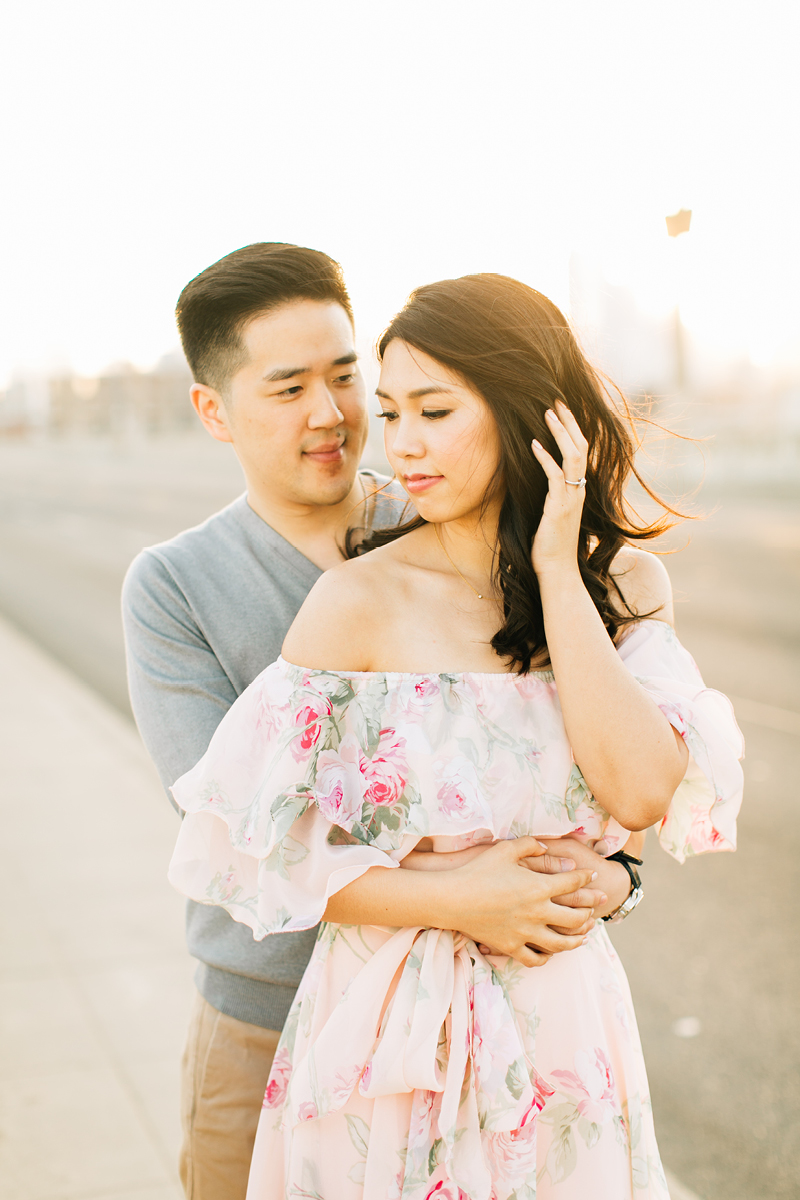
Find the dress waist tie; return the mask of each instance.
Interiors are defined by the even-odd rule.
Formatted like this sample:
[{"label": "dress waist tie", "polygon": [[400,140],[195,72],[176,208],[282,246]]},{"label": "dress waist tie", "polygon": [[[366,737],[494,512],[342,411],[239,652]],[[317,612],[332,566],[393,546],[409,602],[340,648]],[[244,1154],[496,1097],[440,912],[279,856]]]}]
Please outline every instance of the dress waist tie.
[{"label": "dress waist tie", "polygon": [[[473,941],[450,931],[417,927],[398,930],[375,953],[351,981],[341,1000],[292,1072],[283,1117],[284,1127],[341,1110],[356,1086],[366,1099],[407,1092],[437,1093],[427,1121],[426,1148],[441,1138],[439,1155],[450,1176],[472,1195],[490,1195],[491,1181],[480,1148],[480,1133],[512,1132],[530,1123],[552,1091],[528,1060],[506,990]],[[364,1015],[383,1012],[379,1028]],[[430,1124],[435,1120],[439,1132],[434,1136]]]}]

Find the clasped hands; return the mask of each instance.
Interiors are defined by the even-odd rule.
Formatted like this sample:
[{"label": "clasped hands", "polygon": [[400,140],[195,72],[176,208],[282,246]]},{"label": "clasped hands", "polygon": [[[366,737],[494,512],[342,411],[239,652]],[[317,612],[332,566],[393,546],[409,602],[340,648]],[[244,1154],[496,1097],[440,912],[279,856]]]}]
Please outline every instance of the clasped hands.
[{"label": "clasped hands", "polygon": [[432,853],[427,838],[400,863],[403,868],[414,870],[446,872],[452,912],[449,927],[459,930],[476,942],[483,953],[508,955],[526,966],[545,965],[554,954],[580,947],[598,919],[612,912],[627,898],[631,880],[622,864],[608,861],[586,845],[572,838],[540,840],[530,836],[444,853]]}]

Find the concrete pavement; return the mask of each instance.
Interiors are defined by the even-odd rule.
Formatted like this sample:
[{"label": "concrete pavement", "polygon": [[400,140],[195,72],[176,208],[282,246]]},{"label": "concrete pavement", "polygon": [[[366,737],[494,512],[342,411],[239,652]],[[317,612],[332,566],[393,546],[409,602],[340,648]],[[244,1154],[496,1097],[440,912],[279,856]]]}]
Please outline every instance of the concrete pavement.
[{"label": "concrete pavement", "polygon": [[5,622],[0,622],[0,790],[3,833],[0,866],[6,897],[0,912],[0,1196],[5,1200],[177,1200],[182,1195],[175,1168],[179,1132],[177,1097],[179,1061],[191,995],[192,966],[183,944],[183,903],[166,882],[166,867],[178,823],[132,725]]}]

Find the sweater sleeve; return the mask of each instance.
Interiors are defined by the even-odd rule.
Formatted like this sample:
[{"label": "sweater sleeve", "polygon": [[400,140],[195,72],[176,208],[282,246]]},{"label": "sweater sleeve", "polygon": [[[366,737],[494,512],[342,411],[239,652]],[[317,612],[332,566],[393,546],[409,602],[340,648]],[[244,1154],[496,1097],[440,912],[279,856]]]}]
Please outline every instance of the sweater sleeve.
[{"label": "sweater sleeve", "polygon": [[142,551],[130,566],[123,585],[122,612],[130,699],[137,725],[166,790],[203,755],[221,719],[236,699],[236,690],[201,631],[187,599],[162,556],[150,549]]}]

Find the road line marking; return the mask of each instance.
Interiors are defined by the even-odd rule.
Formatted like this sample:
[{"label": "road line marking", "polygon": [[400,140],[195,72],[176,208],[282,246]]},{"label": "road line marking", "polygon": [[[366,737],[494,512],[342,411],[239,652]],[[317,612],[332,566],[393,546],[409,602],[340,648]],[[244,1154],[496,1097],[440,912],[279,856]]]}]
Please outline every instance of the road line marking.
[{"label": "road line marking", "polygon": [[760,725],[798,736],[800,736],[800,713],[740,697],[730,696],[737,716],[744,721]]},{"label": "road line marking", "polygon": [[665,1171],[666,1178],[670,1194],[670,1200],[700,1200],[700,1197],[677,1180],[671,1172]]}]

